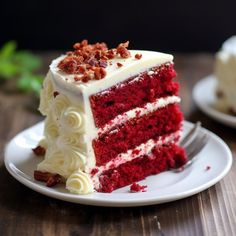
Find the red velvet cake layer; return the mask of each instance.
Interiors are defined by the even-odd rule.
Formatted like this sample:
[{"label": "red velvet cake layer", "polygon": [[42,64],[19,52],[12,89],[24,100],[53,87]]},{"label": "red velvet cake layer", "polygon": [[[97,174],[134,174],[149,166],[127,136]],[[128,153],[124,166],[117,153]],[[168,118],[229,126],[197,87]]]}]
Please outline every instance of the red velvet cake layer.
[{"label": "red velvet cake layer", "polygon": [[[159,67],[152,68],[152,72],[153,71],[157,72],[152,74],[147,71],[135,76],[130,78],[125,81],[114,86],[104,91],[91,96],[90,101],[93,114],[95,121],[95,125],[99,128],[103,126],[118,115],[129,110],[137,107],[141,107],[147,103],[152,102],[157,98],[164,97],[172,95],[177,95],[179,88],[179,84],[173,81],[176,76],[176,72],[174,71],[173,64],[163,64]],[[135,79],[138,75],[139,80],[135,81]]]},{"label": "red velvet cake layer", "polygon": [[93,145],[94,151],[96,158],[96,165],[99,166],[103,165],[107,162],[116,157],[118,154],[127,152],[127,150],[132,149],[141,144],[144,143],[150,139],[154,139],[161,135],[169,134],[178,130],[181,128],[182,114],[179,109],[179,104],[171,104],[167,106],[149,114],[141,117],[132,119],[121,125],[115,129],[106,134],[104,134],[97,139],[93,140]]},{"label": "red velvet cake layer", "polygon": [[174,144],[169,144],[166,146],[156,147],[152,150],[152,154],[149,158],[147,155],[135,159],[129,162],[127,162],[114,169],[109,170],[103,173],[100,177],[100,188],[96,191],[103,192],[111,192],[116,189],[133,183],[141,180],[150,175],[154,175],[167,170],[173,168],[179,167],[186,163],[186,158],[185,151],[180,147]]}]

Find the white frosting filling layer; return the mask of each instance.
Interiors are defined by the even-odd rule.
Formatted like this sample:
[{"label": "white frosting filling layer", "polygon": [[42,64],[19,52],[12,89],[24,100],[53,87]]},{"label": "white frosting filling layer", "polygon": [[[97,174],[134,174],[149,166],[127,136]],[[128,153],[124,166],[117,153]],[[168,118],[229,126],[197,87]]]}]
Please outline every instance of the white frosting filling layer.
[{"label": "white frosting filling layer", "polygon": [[52,81],[50,74],[49,72],[44,80],[43,85],[43,89],[41,89],[40,94],[40,98],[39,111],[42,113],[40,114],[47,115],[49,113],[50,105],[51,102],[53,97],[53,91],[54,89]]},{"label": "white frosting filling layer", "polygon": [[144,107],[141,107],[135,108],[124,113],[120,115],[119,115],[112,120],[107,123],[103,128],[98,129],[98,134],[103,133],[105,133],[114,127],[123,123],[124,123],[130,119],[137,117],[140,117],[148,114],[166,106],[170,104],[177,103],[181,102],[180,101],[180,98],[177,96],[169,96],[165,98],[159,98],[155,100],[155,101],[151,103],[147,103]]}]

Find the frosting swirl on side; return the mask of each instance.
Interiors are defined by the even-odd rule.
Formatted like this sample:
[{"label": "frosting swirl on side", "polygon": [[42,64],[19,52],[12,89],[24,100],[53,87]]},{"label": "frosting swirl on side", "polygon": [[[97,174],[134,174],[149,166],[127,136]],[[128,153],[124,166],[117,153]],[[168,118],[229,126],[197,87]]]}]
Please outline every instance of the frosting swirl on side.
[{"label": "frosting swirl on side", "polygon": [[47,141],[50,142],[54,141],[59,135],[59,128],[57,124],[51,116],[47,116],[47,117],[45,121],[45,125],[44,134],[46,138]]},{"label": "frosting swirl on side", "polygon": [[85,166],[86,162],[86,157],[83,153],[80,148],[71,146],[68,149],[62,150],[66,152],[64,152],[65,159],[64,168],[68,170],[68,171],[72,173],[73,172],[76,170],[81,169],[83,170]]},{"label": "frosting swirl on side", "polygon": [[69,191],[79,194],[85,194],[93,192],[93,184],[89,175],[83,172],[87,163],[86,150],[86,144],[84,135],[85,125],[85,116],[83,111],[71,97],[64,94],[59,90],[56,95],[54,93],[55,89],[52,80],[50,72],[45,79],[41,93],[40,105],[39,109],[42,114],[46,116],[44,130],[44,139],[40,140],[40,145],[46,149],[45,158],[42,162],[38,164],[37,169],[41,171],[60,175],[67,181],[66,186]]},{"label": "frosting swirl on side", "polygon": [[54,114],[56,118],[59,118],[66,108],[70,106],[70,102],[68,98],[66,98],[68,97],[62,94],[58,94],[54,99],[52,104],[51,107],[52,114]]},{"label": "frosting swirl on side", "polygon": [[49,148],[48,147],[48,146],[47,142],[45,138],[43,138],[39,141],[38,145],[44,148],[45,149]]},{"label": "frosting swirl on side", "polygon": [[48,73],[43,83],[43,87],[40,92],[40,99],[39,110],[43,115],[47,115],[49,113],[50,109],[50,105],[52,101],[53,97],[53,90],[54,90],[52,82],[50,78],[50,73]]},{"label": "frosting swirl on side", "polygon": [[47,149],[46,155],[44,160],[38,165],[38,170],[46,172],[55,173],[59,174],[65,178],[66,179],[74,172],[79,170],[79,169],[83,170],[85,166],[86,161],[86,157],[79,148],[75,147],[62,147],[58,148],[53,145]]},{"label": "frosting swirl on side", "polygon": [[79,132],[79,133],[83,132],[84,126],[84,118],[81,111],[78,108],[74,107],[68,107],[61,115],[59,121],[61,125],[63,130],[70,132]]},{"label": "frosting swirl on side", "polygon": [[37,169],[44,172],[49,172],[54,174],[58,174],[66,178],[71,174],[67,169],[64,169],[65,158],[63,153],[60,151],[52,151],[52,147],[50,150],[47,150],[46,156],[44,160],[40,163],[38,164]]},{"label": "frosting swirl on side", "polygon": [[67,180],[66,183],[66,187],[71,193],[80,194],[85,194],[92,193],[93,191],[93,185],[91,180],[88,174],[87,174],[80,170],[77,170],[79,171],[73,173]]},{"label": "frosting swirl on side", "polygon": [[70,148],[71,146],[75,146],[79,148],[84,149],[85,147],[85,142],[81,134],[77,133],[61,133],[57,140],[57,146],[60,147]]}]

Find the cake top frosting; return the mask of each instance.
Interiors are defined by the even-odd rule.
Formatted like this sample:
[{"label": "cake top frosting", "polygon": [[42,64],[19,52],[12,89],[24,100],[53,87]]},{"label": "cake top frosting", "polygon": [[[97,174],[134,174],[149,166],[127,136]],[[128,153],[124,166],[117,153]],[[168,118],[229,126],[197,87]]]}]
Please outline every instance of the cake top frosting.
[{"label": "cake top frosting", "polygon": [[[129,42],[119,44],[117,48],[109,50],[105,43],[88,44],[86,40],[74,45],[75,50],[59,57],[57,59],[53,60],[50,66],[50,72],[52,73],[54,82],[63,87],[71,90],[78,91],[86,90],[89,94],[94,92],[103,90],[125,79],[138,74],[138,73],[159,65],[167,63],[172,63],[173,59],[173,55],[153,51],[135,50],[129,50],[127,49]],[[82,59],[82,54],[85,54]]]}]

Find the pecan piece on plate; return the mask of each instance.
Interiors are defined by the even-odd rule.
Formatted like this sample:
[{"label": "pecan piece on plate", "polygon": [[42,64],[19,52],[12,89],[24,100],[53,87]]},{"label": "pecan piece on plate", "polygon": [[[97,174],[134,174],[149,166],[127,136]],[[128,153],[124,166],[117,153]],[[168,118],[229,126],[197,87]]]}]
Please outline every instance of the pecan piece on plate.
[{"label": "pecan piece on plate", "polygon": [[47,172],[43,172],[36,170],[34,172],[34,179],[38,181],[45,182],[46,184],[46,186],[51,187],[55,186],[57,184],[62,182],[62,177],[58,174],[54,174]]}]

